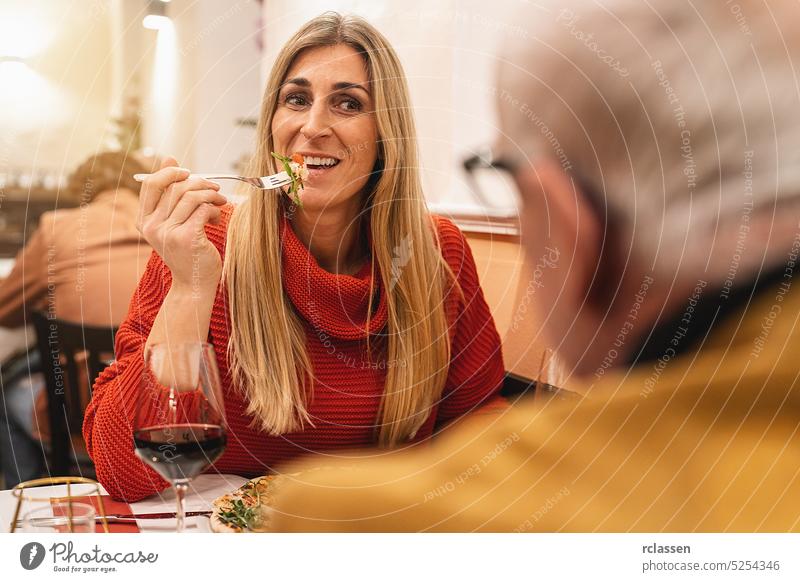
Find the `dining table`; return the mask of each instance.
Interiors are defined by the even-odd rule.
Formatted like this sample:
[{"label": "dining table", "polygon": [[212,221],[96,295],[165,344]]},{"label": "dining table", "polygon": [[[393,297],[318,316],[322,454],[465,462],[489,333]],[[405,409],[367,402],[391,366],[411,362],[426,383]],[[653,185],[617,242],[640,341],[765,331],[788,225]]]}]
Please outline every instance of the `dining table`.
[{"label": "dining table", "polygon": [[[203,512],[211,510],[213,501],[220,496],[236,489],[249,480],[238,475],[209,473],[200,475],[191,481],[185,499],[186,512]],[[125,513],[140,515],[167,513],[174,514],[176,507],[174,492],[171,488],[136,502],[127,503],[112,499],[100,484],[99,490],[106,513]],[[171,533],[175,531],[177,521],[172,517],[154,519],[150,518],[143,518],[127,523],[109,523],[109,533]],[[17,503],[17,499],[11,490],[1,490],[0,495],[0,532],[7,533],[11,531],[11,525]],[[66,485],[49,485],[25,490],[29,496],[46,499],[51,497],[54,501],[68,494]],[[186,519],[185,533],[207,533],[211,531],[208,516],[193,516]],[[71,486],[71,496],[76,497],[94,498],[95,489],[93,485],[80,484]],[[18,519],[22,519],[25,513],[37,507],[46,506],[48,501],[24,501]],[[102,531],[102,524],[97,510],[97,532]],[[23,531],[20,526],[17,531]]]}]

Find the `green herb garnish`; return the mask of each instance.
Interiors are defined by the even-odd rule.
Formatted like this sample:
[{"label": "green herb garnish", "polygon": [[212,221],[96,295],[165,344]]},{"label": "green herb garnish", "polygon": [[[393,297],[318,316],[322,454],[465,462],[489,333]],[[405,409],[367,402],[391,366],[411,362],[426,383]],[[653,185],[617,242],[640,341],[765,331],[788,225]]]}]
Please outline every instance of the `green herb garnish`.
[{"label": "green herb garnish", "polygon": [[292,163],[296,163],[291,158],[272,152],[272,156],[282,164],[284,170],[292,181],[287,192],[292,198],[293,202],[302,208],[302,202],[299,196],[299,190],[303,189],[304,185],[302,179],[292,168]]},{"label": "green herb garnish", "polygon": [[232,510],[218,513],[219,519],[226,525],[243,529],[250,529],[250,526],[255,516],[253,508],[246,508],[241,500],[237,500],[233,502]]},{"label": "green herb garnish", "polygon": [[220,511],[218,516],[220,521],[226,525],[232,527],[237,527],[241,529],[252,530],[258,526],[258,514],[256,510],[261,504],[261,496],[253,483],[250,483],[252,492],[256,494],[256,501],[255,505],[248,507],[241,499],[237,499],[231,504],[231,508],[227,511]]}]

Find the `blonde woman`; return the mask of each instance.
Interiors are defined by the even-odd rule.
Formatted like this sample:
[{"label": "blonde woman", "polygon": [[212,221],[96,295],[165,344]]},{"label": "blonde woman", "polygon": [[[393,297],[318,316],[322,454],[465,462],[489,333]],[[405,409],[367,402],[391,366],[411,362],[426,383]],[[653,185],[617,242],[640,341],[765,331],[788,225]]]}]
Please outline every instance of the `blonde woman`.
[{"label": "blonde woman", "polygon": [[215,349],[223,382],[229,433],[227,450],[213,467],[217,471],[251,476],[270,472],[276,464],[308,452],[367,446],[402,447],[428,439],[440,426],[496,398],[504,372],[499,337],[480,288],[473,259],[463,236],[451,222],[428,215],[420,185],[414,128],[405,79],[399,60],[385,38],[364,20],[327,13],[309,22],[288,41],[274,64],[263,101],[252,175],[269,175],[279,170],[271,153],[304,155],[311,171],[297,207],[290,197],[272,191],[256,192],[236,209],[226,204],[216,184],[192,177],[171,159],[143,185],[141,195],[141,230],[155,250],[117,338],[118,362],[101,375],[85,418],[84,435],[101,481],[114,496],[135,501],[169,485],[134,457],[130,419],[146,346],[161,342],[210,341]]}]

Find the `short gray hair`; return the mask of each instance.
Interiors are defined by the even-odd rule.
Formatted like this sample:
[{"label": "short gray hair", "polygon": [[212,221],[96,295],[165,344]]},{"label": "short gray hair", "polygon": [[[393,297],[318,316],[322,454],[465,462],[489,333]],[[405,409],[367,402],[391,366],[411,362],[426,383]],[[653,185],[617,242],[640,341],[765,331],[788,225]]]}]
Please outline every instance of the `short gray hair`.
[{"label": "short gray hair", "polygon": [[545,2],[527,7],[517,22],[532,32],[523,38],[509,39],[498,74],[500,119],[510,146],[532,161],[543,155],[554,158],[573,176],[607,199],[608,208],[633,242],[635,252],[659,269],[705,273],[709,281],[722,280],[730,270],[731,257],[745,256],[744,247],[759,252],[736,265],[740,275],[754,271],[764,262],[778,264],[792,238],[800,235],[800,84],[794,63],[800,64],[800,16],[796,1],[759,2],[746,0],[719,2],[605,0]]}]

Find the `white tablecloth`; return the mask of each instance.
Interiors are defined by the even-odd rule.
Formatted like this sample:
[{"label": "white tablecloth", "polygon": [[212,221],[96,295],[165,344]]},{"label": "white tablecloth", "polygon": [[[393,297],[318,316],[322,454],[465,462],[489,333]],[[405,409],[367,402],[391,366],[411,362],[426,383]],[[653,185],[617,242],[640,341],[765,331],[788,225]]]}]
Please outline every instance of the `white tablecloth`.
[{"label": "white tablecloth", "polygon": [[[204,474],[199,476],[190,484],[186,499],[186,511],[209,510],[214,499],[243,485],[248,479],[234,475]],[[160,494],[130,505],[133,513],[175,512],[175,500],[173,491],[169,489]],[[9,533],[11,520],[13,517],[16,501],[10,490],[0,491],[0,531]],[[138,520],[138,525],[142,533],[175,532],[175,519],[165,519],[163,520]],[[187,518],[186,533],[196,533],[209,531],[207,525],[207,517]],[[66,494],[66,486],[36,488],[36,497],[61,496]],[[86,485],[74,486],[73,495],[83,495],[89,493]],[[31,508],[32,502],[28,502],[23,507],[22,513]],[[101,487],[101,494],[106,492]]]}]

